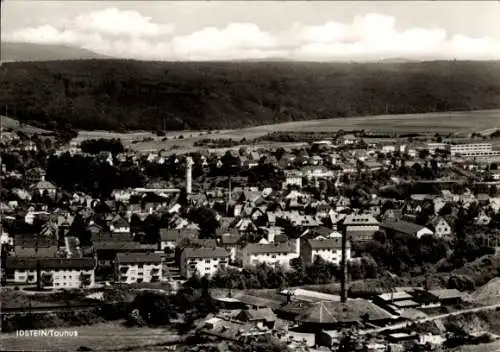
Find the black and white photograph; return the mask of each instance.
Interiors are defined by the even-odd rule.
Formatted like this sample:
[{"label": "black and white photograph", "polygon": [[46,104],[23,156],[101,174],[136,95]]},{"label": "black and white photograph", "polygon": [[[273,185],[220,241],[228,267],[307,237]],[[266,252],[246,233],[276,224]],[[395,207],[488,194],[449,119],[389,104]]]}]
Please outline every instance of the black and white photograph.
[{"label": "black and white photograph", "polygon": [[500,343],[500,1],[375,1],[194,1],[2,0],[0,40],[0,351],[67,352],[499,352]]}]

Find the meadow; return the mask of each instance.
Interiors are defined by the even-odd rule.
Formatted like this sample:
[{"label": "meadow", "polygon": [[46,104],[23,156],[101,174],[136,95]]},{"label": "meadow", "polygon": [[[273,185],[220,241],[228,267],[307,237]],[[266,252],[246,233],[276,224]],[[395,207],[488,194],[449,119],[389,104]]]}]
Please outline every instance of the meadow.
[{"label": "meadow", "polygon": [[96,351],[116,351],[130,349],[140,350],[148,346],[174,341],[179,337],[171,331],[163,328],[136,327],[136,328],[126,327],[117,322],[109,322],[86,326],[67,327],[59,329],[53,329],[59,331],[76,331],[79,336],[57,337],[44,336],[34,337],[19,337],[14,333],[3,333],[0,339],[1,350],[22,351],[75,351],[81,346],[85,346],[91,348]]},{"label": "meadow", "polygon": [[[124,144],[140,152],[157,151],[163,149],[168,150],[175,146],[178,147],[173,152],[177,153],[194,151],[201,149],[192,146],[195,141],[205,138],[229,138],[237,140],[244,138],[250,141],[255,138],[263,136],[271,132],[293,132],[297,131],[312,132],[334,132],[340,130],[346,130],[363,129],[369,132],[398,133],[417,133],[433,135],[437,133],[461,136],[495,127],[500,127],[500,110],[484,110],[480,111],[417,114],[397,115],[386,115],[328,119],[305,121],[290,122],[246,128],[216,131],[208,135],[206,131],[167,132],[166,136],[168,140],[161,141],[163,137],[159,137],[147,132],[122,134],[100,131],[80,131],[78,140],[93,138],[121,138]],[[272,143],[260,143],[255,147],[265,147]],[[148,141],[142,141],[148,137],[153,139]],[[184,139],[177,139],[181,134]],[[132,144],[134,140],[138,141]]]}]

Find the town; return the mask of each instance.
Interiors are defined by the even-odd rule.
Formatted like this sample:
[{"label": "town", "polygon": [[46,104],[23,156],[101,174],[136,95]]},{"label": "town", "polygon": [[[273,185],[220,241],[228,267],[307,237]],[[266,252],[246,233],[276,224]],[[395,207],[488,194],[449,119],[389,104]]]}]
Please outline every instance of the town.
[{"label": "town", "polygon": [[[210,134],[195,152],[181,153],[177,149],[140,153],[118,139],[91,139],[75,142],[69,133],[44,133],[1,127],[1,174],[2,332],[58,326],[88,325],[105,320],[123,320],[127,326],[163,326],[173,330],[171,344],[188,351],[242,350],[249,344],[262,346],[262,351],[430,351],[497,340],[493,327],[478,323],[472,332],[470,320],[500,320],[500,261],[497,254],[500,247],[500,150],[495,147],[500,132],[497,128],[461,137],[433,134],[381,137],[362,130],[331,133],[272,133],[255,141],[245,140],[220,148]],[[88,321],[61,322],[63,318],[51,322],[48,315],[78,313],[90,315]],[[296,145],[284,142],[293,139],[307,141]],[[258,144],[267,138],[270,142],[263,147]]]}]

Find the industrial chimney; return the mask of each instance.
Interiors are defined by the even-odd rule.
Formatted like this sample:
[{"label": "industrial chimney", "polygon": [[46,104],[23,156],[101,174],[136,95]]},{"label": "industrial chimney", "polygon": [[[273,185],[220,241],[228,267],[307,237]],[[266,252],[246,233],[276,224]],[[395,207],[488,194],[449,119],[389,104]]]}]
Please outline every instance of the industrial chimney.
[{"label": "industrial chimney", "polygon": [[347,301],[347,280],[348,276],[347,255],[346,251],[347,245],[347,232],[345,228],[344,228],[342,232],[342,237],[341,250],[342,248],[341,257],[341,292],[340,297],[341,295],[341,302],[344,303]]},{"label": "industrial chimney", "polygon": [[186,192],[188,195],[192,193],[192,170],[193,162],[192,158],[188,156],[186,159]]}]

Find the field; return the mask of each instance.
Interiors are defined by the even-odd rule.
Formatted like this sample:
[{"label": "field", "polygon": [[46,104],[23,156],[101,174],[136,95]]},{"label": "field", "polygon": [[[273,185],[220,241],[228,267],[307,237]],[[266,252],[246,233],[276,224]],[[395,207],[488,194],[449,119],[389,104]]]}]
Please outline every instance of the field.
[{"label": "field", "polygon": [[158,344],[172,341],[177,337],[172,332],[166,329],[158,328],[133,328],[125,327],[118,323],[101,323],[96,325],[86,326],[68,327],[61,329],[54,329],[58,331],[76,331],[79,336],[65,337],[17,337],[15,333],[2,334],[0,338],[0,346],[2,346],[2,350],[37,351],[75,351],[81,346],[86,346],[98,351],[114,351],[134,347],[138,350],[141,350],[141,346]]},{"label": "field", "polygon": [[2,115],[0,115],[0,126],[3,128],[10,128],[16,130],[20,130],[26,133],[42,133],[47,132],[47,131],[37,127],[31,126],[33,125],[25,124],[21,125],[18,121],[12,118]]},{"label": "field", "polygon": [[[431,134],[438,133],[445,134],[452,133],[458,136],[464,136],[473,132],[478,132],[489,128],[500,127],[500,110],[482,110],[482,111],[434,113],[403,115],[386,115],[328,119],[292,122],[238,129],[218,131],[210,134],[204,131],[167,132],[167,140],[162,141],[162,137],[158,137],[148,132],[140,132],[123,134],[100,131],[81,131],[77,140],[96,138],[121,138],[124,144],[135,150],[143,152],[156,151],[163,149],[167,150],[175,148],[172,152],[179,153],[193,151],[200,148],[193,148],[193,142],[205,138],[231,138],[237,140],[244,138],[251,140],[271,132],[282,131],[333,132],[341,129],[345,130],[362,129],[373,132],[420,133],[427,133]],[[260,143],[255,147],[262,147],[270,143]],[[154,139],[149,141],[142,141],[148,137]],[[182,134],[183,139],[176,139]],[[133,140],[138,142],[132,144]]]}]

